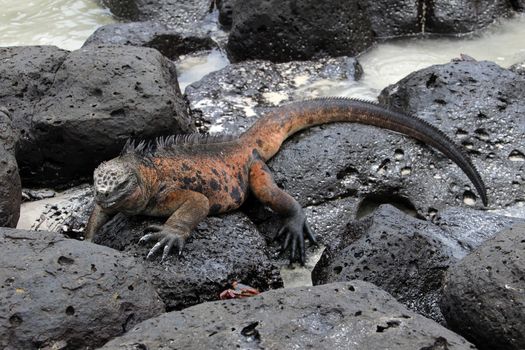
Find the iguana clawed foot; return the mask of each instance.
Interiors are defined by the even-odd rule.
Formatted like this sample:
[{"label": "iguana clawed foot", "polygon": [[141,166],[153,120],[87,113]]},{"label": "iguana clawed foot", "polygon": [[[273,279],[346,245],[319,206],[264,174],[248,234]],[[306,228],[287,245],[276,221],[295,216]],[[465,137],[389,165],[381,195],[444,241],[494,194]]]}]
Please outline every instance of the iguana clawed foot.
[{"label": "iguana clawed foot", "polygon": [[151,225],[146,228],[144,232],[152,232],[144,235],[139,241],[139,243],[144,243],[152,241],[158,241],[151,249],[145,259],[150,259],[162,249],[163,251],[161,261],[164,261],[168,256],[171,250],[175,247],[178,249],[178,254],[181,255],[185,242],[185,237],[184,233],[165,225]]},{"label": "iguana clawed foot", "polygon": [[280,250],[281,254],[285,253],[289,248],[290,252],[290,264],[297,260],[298,260],[301,265],[305,265],[305,249],[304,234],[308,238],[311,243],[317,245],[317,241],[313,232],[306,220],[304,213],[300,212],[285,219],[283,226],[278,233],[275,238],[281,237],[286,233],[283,243]]}]

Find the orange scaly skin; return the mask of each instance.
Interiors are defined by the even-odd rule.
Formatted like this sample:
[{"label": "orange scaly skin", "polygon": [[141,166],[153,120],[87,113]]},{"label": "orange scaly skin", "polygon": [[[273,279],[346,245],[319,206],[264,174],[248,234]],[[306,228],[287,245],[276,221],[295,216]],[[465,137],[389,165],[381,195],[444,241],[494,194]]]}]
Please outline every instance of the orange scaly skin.
[{"label": "orange scaly skin", "polygon": [[423,120],[366,101],[338,98],[321,98],[284,105],[263,116],[247,131],[236,139],[198,137],[157,139],[157,144],[127,144],[121,156],[100,165],[95,171],[95,199],[97,203],[86,228],[86,238],[91,239],[95,232],[117,211],[129,215],[143,214],[168,218],[163,226],[150,226],[146,231],[154,231],[142,237],[141,241],[158,241],[148,255],[148,259],[163,248],[163,260],[175,245],[181,253],[185,241],[195,226],[209,214],[218,214],[236,209],[244,202],[249,190],[264,204],[283,217],[283,226],[278,235],[286,234],[282,250],[290,249],[290,260],[305,263],[304,235],[314,243],[315,239],[298,202],[276,185],[265,162],[277,153],[284,140],[300,130],[316,125],[334,122],[354,122],[376,126],[400,132],[424,142],[438,149],[459,165],[473,183],[486,206],[487,200],[485,187],[477,171],[466,154],[443,133]]}]

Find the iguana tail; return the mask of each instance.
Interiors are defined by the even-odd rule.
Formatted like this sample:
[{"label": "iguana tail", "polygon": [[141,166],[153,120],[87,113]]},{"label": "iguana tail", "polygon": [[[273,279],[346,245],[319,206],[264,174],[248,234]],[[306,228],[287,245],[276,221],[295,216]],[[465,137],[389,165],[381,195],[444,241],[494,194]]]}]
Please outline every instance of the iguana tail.
[{"label": "iguana tail", "polygon": [[335,122],[352,122],[374,126],[399,132],[421,141],[439,150],[456,163],[465,173],[475,186],[485,206],[488,202],[484,183],[467,154],[444,133],[424,120],[404,113],[400,111],[388,108],[372,102],[345,98],[319,98],[287,104],[274,109],[262,117],[248,130],[241,137],[242,143],[256,149],[265,161],[274,156],[278,151],[281,145],[288,137],[301,130],[317,125]]}]

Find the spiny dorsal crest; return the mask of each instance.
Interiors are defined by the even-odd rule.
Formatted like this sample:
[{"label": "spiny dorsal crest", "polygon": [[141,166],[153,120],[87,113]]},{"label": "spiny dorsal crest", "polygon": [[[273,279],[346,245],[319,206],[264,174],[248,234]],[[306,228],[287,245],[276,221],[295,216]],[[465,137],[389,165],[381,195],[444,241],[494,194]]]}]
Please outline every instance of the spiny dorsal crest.
[{"label": "spiny dorsal crest", "polygon": [[186,134],[172,135],[163,137],[159,137],[152,141],[147,142],[145,141],[141,141],[137,143],[129,138],[122,150],[121,155],[128,154],[133,154],[145,156],[149,155],[153,155],[158,152],[167,151],[176,151],[190,148],[196,145],[203,145],[214,144],[232,141],[237,138],[237,136],[231,135],[207,135],[196,133],[192,134]]}]

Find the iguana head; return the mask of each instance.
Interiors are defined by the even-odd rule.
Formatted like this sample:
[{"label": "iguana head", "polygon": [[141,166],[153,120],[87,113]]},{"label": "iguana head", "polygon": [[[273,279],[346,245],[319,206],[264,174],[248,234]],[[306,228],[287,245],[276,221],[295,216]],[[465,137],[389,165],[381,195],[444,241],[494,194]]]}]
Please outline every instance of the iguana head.
[{"label": "iguana head", "polygon": [[137,177],[133,169],[125,162],[118,158],[116,158],[102,163],[94,170],[94,189],[95,201],[103,208],[109,208],[118,207],[130,197],[132,197],[140,188]]}]

